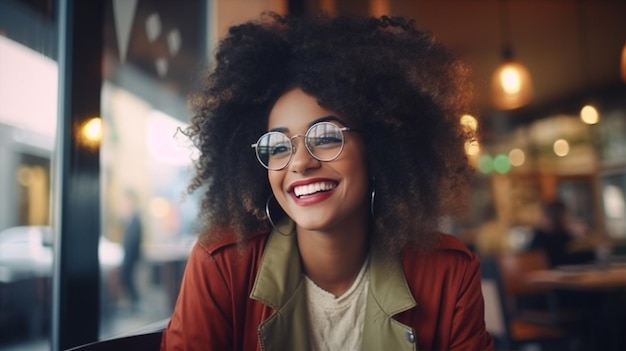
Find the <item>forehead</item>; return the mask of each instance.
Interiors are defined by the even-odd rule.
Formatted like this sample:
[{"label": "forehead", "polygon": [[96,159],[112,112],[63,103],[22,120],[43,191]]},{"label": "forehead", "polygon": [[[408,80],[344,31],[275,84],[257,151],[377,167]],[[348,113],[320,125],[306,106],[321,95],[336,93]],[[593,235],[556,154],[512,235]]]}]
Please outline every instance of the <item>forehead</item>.
[{"label": "forehead", "polygon": [[270,112],[268,120],[268,130],[279,128],[284,128],[295,133],[302,133],[308,129],[310,123],[322,117],[337,114],[330,110],[319,105],[316,98],[305,93],[299,88],[295,88],[283,94],[275,103]]}]

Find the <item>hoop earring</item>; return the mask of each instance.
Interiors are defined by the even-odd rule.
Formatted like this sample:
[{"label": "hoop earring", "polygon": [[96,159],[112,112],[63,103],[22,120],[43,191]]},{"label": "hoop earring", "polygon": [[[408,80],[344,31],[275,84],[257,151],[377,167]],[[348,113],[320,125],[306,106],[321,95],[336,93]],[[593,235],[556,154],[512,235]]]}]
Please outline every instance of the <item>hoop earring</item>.
[{"label": "hoop earring", "polygon": [[374,218],[375,200],[376,191],[375,186],[374,179],[372,179],[371,193],[370,206],[370,211],[372,218]]},{"label": "hoop earring", "polygon": [[288,233],[285,233],[280,230],[275,224],[271,217],[270,210],[270,202],[272,198],[275,198],[273,194],[271,194],[268,198],[266,202],[265,211],[267,218],[273,228],[274,229],[279,233],[284,236],[289,236],[294,233],[295,226],[292,226],[292,230]]}]

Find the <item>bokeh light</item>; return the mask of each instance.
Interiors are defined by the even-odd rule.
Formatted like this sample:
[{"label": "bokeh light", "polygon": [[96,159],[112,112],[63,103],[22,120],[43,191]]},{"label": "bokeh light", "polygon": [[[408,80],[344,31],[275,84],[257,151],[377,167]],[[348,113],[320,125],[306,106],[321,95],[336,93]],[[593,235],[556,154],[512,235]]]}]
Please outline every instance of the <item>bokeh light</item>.
[{"label": "bokeh light", "polygon": [[100,144],[102,139],[103,133],[102,121],[100,117],[93,117],[84,122],[79,129],[77,137],[80,143],[88,147],[98,147]]},{"label": "bokeh light", "polygon": [[589,105],[589,104],[582,107],[580,113],[580,117],[583,122],[590,125],[597,124],[599,121],[599,113],[597,109],[592,105]]},{"label": "bokeh light", "polygon": [[495,158],[493,162],[494,166],[494,168],[497,173],[504,174],[510,171],[511,167],[508,156],[503,154],[498,154]]},{"label": "bokeh light", "polygon": [[473,116],[469,114],[465,114],[460,118],[460,123],[464,126],[473,131],[476,131],[478,127],[478,123],[476,118]]},{"label": "bokeh light", "polygon": [[465,144],[465,150],[466,154],[470,156],[474,156],[478,154],[480,151],[480,145],[478,141],[474,139],[474,140],[467,141]]},{"label": "bokeh light", "polygon": [[509,161],[512,166],[517,167],[518,167],[524,164],[525,160],[525,155],[524,151],[518,148],[513,148],[509,153]]},{"label": "bokeh light", "polygon": [[493,159],[490,155],[484,154],[486,155],[482,155],[479,159],[478,166],[479,171],[484,174],[490,174],[494,169],[494,164]]},{"label": "bokeh light", "polygon": [[554,142],[553,147],[554,152],[557,156],[562,157],[566,156],[569,152],[570,148],[569,144],[566,140],[562,139],[559,139]]}]

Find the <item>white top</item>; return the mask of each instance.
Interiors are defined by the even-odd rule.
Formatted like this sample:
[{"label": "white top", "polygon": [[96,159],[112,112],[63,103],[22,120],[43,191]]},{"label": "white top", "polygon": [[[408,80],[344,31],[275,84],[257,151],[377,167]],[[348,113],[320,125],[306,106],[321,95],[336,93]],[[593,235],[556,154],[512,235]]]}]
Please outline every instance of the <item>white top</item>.
[{"label": "white top", "polygon": [[337,297],[319,287],[305,275],[305,282],[310,323],[311,346],[314,351],[357,350],[361,349],[362,334],[365,315],[365,309],[369,278],[367,273],[368,259],[366,259],[357,277],[350,288],[342,296]]}]

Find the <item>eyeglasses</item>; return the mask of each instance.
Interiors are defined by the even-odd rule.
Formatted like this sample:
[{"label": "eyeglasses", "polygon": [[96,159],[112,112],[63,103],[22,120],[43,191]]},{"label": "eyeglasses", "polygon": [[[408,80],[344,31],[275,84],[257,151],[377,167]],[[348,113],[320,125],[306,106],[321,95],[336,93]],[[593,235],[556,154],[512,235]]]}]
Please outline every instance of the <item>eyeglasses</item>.
[{"label": "eyeglasses", "polygon": [[257,158],[262,165],[269,170],[281,170],[288,166],[296,150],[293,140],[300,137],[304,137],[304,144],[310,155],[317,160],[326,162],[334,160],[340,155],[344,147],[345,142],[343,132],[352,131],[359,131],[346,127],[341,127],[329,122],[319,122],[311,126],[304,135],[300,134],[289,137],[281,132],[271,131],[261,136],[256,143],[250,146],[255,149]]}]

